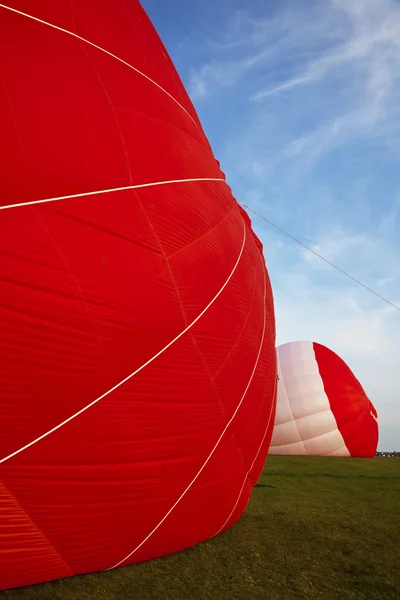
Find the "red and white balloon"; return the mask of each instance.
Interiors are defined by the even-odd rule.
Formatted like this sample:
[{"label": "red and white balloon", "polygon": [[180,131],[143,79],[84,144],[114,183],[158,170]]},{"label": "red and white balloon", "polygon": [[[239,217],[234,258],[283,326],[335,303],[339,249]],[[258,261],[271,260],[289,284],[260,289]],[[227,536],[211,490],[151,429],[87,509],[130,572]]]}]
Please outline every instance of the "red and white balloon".
[{"label": "red and white balloon", "polygon": [[366,395],[360,383],[345,362],[336,354],[324,346],[316,343],[299,341],[283,344],[277,348],[279,377],[275,424],[269,454],[350,456],[355,457],[372,457],[376,451],[378,440],[378,430],[377,413],[372,403]]}]

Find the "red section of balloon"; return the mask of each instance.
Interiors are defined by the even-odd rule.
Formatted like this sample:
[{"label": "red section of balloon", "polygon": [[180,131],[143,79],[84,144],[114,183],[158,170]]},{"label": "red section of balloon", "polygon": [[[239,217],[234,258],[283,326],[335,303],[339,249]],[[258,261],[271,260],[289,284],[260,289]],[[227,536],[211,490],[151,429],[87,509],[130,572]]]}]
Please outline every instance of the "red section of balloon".
[{"label": "red section of balloon", "polygon": [[229,527],[242,513],[263,465],[270,441],[276,381],[275,330],[272,294],[260,244],[226,184],[191,103],[164,48],[137,1],[14,0],[0,10],[1,110],[0,289],[0,585],[2,589],[141,561],[186,548]]},{"label": "red section of balloon", "polygon": [[348,366],[337,354],[320,344],[309,342],[291,342],[278,347],[279,379],[275,424],[270,449],[270,454],[327,455],[349,457],[371,457],[375,454],[378,442],[378,426],[376,410],[357,379]]},{"label": "red section of balloon", "polygon": [[354,457],[373,457],[376,452],[378,441],[378,416],[376,410],[360,383],[346,363],[336,354],[321,344],[314,343],[313,346],[321,377],[324,384],[325,393],[330,400],[331,409],[350,455]]}]

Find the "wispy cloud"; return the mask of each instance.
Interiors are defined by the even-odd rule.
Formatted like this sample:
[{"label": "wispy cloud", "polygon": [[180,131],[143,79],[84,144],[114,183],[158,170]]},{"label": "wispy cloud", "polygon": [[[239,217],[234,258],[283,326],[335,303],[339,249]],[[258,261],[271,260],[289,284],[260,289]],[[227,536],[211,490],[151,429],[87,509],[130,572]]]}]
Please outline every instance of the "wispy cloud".
[{"label": "wispy cloud", "polygon": [[316,127],[300,128],[299,134],[280,150],[280,159],[307,155],[309,166],[354,134],[374,135],[378,124],[387,124],[387,137],[393,139],[397,134],[400,124],[400,5],[394,0],[331,0],[317,6],[311,2],[308,10],[303,2],[282,10],[269,19],[256,20],[243,11],[238,11],[227,26],[220,47],[215,43],[210,45],[213,50],[211,59],[197,69],[192,69],[189,81],[189,89],[195,102],[214,96],[224,89],[235,88],[231,93],[236,95],[238,84],[249,100],[268,108],[264,103],[268,100],[290,94],[300,88],[305,89],[300,102],[313,104],[316,114],[321,113],[320,98],[328,96],[329,108],[322,123],[315,118]]},{"label": "wispy cloud", "polygon": [[203,65],[191,69],[188,87],[195,102],[200,97],[207,97],[216,94],[219,89],[232,86],[252,76],[257,69],[267,69],[272,77],[277,68],[276,61],[289,50],[297,47],[297,55],[300,60],[299,52],[306,57],[318,52],[319,41],[313,48],[301,48],[301,40],[318,28],[321,36],[329,41],[332,34],[332,28],[328,20],[324,16],[324,12],[320,10],[320,19],[318,25],[311,21],[304,20],[302,24],[302,31],[296,29],[296,20],[300,18],[304,19],[304,10],[293,9],[280,11],[272,17],[263,19],[257,19],[253,17],[245,10],[237,10],[226,24],[220,35],[220,39],[207,39],[202,49],[203,54],[208,55],[209,59]]},{"label": "wispy cloud", "polygon": [[198,69],[191,69],[189,85],[189,91],[194,100],[206,97],[213,94],[216,89],[223,87],[230,87],[237,83],[239,80],[251,70],[262,64],[271,53],[270,49],[265,49],[247,58],[239,59],[233,62],[222,62],[215,60],[210,61]]},{"label": "wispy cloud", "polygon": [[255,93],[251,96],[251,100],[255,100],[258,101],[270,96],[276,95],[282,92],[290,90],[300,85],[304,85],[312,82],[318,79],[318,76],[316,72],[314,73],[310,72],[298,77],[295,77],[286,81],[285,82],[264,91],[259,91]]},{"label": "wispy cloud", "polygon": [[362,10],[353,10],[358,2],[333,2],[331,7],[333,19],[345,19],[349,27],[349,35],[344,40],[342,35],[338,37],[337,42],[318,58],[299,68],[304,68],[304,74],[290,79],[273,88],[255,93],[253,99],[261,100],[271,94],[292,89],[297,86],[316,82],[327,76],[333,69],[342,68],[348,66],[353,69],[358,68],[367,76],[367,85],[377,91],[382,91],[383,87],[387,87],[391,83],[387,77],[388,63],[392,61],[395,63],[399,62],[398,49],[400,45],[399,33],[400,29],[400,11],[389,1],[381,2],[382,11],[378,23],[374,9],[378,1],[371,2],[367,0],[363,3]]},{"label": "wispy cloud", "polygon": [[[193,51],[195,57],[186,70],[186,82],[211,142],[236,196],[343,269],[396,304],[400,304],[400,185],[398,177],[400,154],[400,3],[395,0],[272,0],[261,9],[258,0],[248,0],[246,11],[237,11],[219,25],[219,32]],[[329,346],[347,361],[376,405],[380,416],[382,448],[400,447],[400,385],[398,375],[400,360],[400,316],[398,312],[252,215],[253,224],[262,241],[275,297],[278,343],[299,339],[314,340]]]}]

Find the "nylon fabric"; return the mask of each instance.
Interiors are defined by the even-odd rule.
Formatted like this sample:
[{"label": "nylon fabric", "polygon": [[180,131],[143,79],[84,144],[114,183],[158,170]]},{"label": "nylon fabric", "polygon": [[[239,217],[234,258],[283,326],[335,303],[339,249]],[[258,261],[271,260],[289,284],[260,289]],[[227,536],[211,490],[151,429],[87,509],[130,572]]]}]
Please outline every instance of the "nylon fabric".
[{"label": "nylon fabric", "polygon": [[277,370],[273,297],[261,243],[252,230],[250,219],[233,197],[179,76],[145,12],[137,1],[12,0],[0,8],[0,128],[2,132],[0,189],[0,371],[0,590],[143,561],[187,548],[232,525],[245,509],[268,452],[275,407]]},{"label": "nylon fabric", "polygon": [[375,408],[357,379],[348,366],[339,356],[320,344],[314,343],[313,347],[321,376],[324,383],[324,388],[330,402],[331,409],[350,455],[356,457],[374,457],[378,443],[378,425],[377,420],[378,416]]},{"label": "nylon fabric", "polygon": [[378,440],[378,427],[376,411],[361,385],[345,362],[335,353],[321,344],[309,342],[291,342],[277,347],[279,377],[278,394],[275,423],[269,453],[274,454],[323,455],[350,457],[372,457],[376,451]]}]

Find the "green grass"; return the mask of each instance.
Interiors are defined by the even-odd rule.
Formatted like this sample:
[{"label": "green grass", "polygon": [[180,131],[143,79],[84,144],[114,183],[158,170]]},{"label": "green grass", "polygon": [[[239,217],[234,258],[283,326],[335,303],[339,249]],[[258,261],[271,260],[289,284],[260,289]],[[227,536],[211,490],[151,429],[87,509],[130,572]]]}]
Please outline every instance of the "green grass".
[{"label": "green grass", "polygon": [[309,599],[372,600],[400,600],[400,460],[377,458],[370,460],[309,457],[286,457],[270,456],[247,509],[237,524],[221,535],[186,551],[160,559],[107,572],[77,577],[3,592],[3,600],[126,600],[244,600],[248,598],[274,600]]}]

